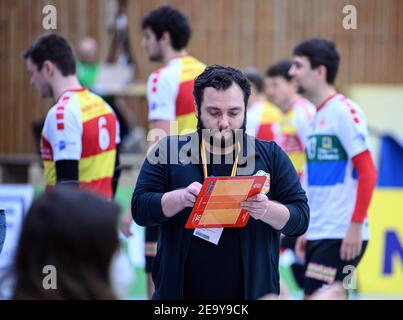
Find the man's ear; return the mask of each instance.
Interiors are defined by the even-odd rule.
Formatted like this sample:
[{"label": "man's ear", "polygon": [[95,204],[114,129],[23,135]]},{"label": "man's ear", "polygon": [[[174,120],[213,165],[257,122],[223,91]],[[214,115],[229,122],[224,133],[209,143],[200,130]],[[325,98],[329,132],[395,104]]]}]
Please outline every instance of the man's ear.
[{"label": "man's ear", "polygon": [[167,44],[171,45],[171,36],[169,32],[168,31],[164,31],[161,36],[160,41],[162,41]]},{"label": "man's ear", "polygon": [[321,65],[317,67],[317,73],[320,79],[324,79],[326,82],[326,78],[327,72],[326,67],[323,65]]},{"label": "man's ear", "polygon": [[199,116],[199,112],[196,102],[194,102],[195,114],[195,115],[198,120]]},{"label": "man's ear", "polygon": [[54,73],[54,65],[51,61],[47,60],[46,59],[43,63],[42,69],[45,73],[47,76],[52,77]]}]

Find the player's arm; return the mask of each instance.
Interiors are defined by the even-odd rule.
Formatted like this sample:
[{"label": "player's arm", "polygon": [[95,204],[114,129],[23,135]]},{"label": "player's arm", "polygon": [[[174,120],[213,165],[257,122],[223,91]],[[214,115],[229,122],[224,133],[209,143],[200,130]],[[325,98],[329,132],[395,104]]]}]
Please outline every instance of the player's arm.
[{"label": "player's arm", "polygon": [[[121,167],[120,158],[120,154],[121,138],[120,140],[121,130],[120,123],[118,118],[115,113],[116,121],[116,132],[115,141],[116,145],[115,146],[116,150],[115,163],[114,171],[112,179],[112,198],[114,198],[117,190],[119,179],[121,175],[122,168]],[[113,110],[112,106],[111,108],[110,106],[111,110]]]},{"label": "player's arm", "polygon": [[152,74],[149,79],[147,85],[147,97],[149,109],[148,116],[150,132],[148,136],[149,150],[160,140],[166,136],[172,134],[171,129],[171,122],[175,120],[177,89],[171,79],[170,75],[162,72],[156,74]]},{"label": "player's arm", "polygon": [[79,187],[78,161],[76,160],[58,160],[60,161],[56,161],[56,180],[57,184],[66,184]]},{"label": "player's arm", "polygon": [[370,204],[373,192],[375,188],[377,177],[377,172],[369,150],[367,150],[351,158],[358,173],[357,192],[355,207],[352,217],[352,222],[355,223],[362,224],[367,214],[368,209]]},{"label": "player's arm", "polygon": [[118,183],[121,173],[120,154],[120,144],[117,144],[116,147],[116,153],[115,164],[114,173],[112,179],[112,198],[114,198],[117,189]]},{"label": "player's arm", "polygon": [[353,259],[361,253],[362,245],[362,226],[366,216],[376,184],[377,174],[376,169],[369,150],[365,150],[365,151],[353,157],[352,160],[358,174],[357,188],[357,192],[354,211],[351,220],[350,225],[343,240],[342,246],[340,252],[341,259],[348,261]]},{"label": "player's arm", "polygon": [[366,121],[363,115],[357,114],[354,120],[350,113],[343,112],[339,121],[341,134],[340,139],[347,153],[351,158],[358,175],[356,199],[355,206],[350,223],[350,225],[343,240],[340,252],[340,258],[347,261],[355,258],[360,254],[362,247],[362,225],[367,214],[373,192],[375,187],[377,176],[376,170],[368,146]]},{"label": "player's arm", "polygon": [[69,105],[64,108],[52,108],[47,117],[44,130],[52,147],[54,160],[56,169],[56,184],[62,184],[79,185],[79,162],[81,155],[82,124],[71,109],[75,106],[73,102],[69,101]]}]

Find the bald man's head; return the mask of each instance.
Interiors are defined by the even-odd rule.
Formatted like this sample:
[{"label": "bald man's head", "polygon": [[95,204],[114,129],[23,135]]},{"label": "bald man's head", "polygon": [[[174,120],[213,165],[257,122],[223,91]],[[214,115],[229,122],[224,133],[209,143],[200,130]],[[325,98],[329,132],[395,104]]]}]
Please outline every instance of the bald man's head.
[{"label": "bald man's head", "polygon": [[78,55],[80,60],[86,63],[95,63],[97,59],[97,54],[98,46],[97,41],[93,38],[89,37],[85,37],[85,38],[81,40],[78,46]]}]

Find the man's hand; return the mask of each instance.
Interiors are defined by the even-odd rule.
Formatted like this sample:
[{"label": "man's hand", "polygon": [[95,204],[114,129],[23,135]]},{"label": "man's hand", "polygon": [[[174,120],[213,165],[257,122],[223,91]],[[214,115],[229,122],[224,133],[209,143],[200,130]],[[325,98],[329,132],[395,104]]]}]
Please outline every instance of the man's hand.
[{"label": "man's hand", "polygon": [[341,260],[348,261],[352,260],[357,257],[361,253],[362,247],[362,224],[351,222],[351,223],[342,242],[340,252],[340,256]]},{"label": "man's hand", "polygon": [[295,244],[295,253],[298,258],[302,260],[306,259],[305,258],[306,250],[306,245],[307,241],[305,235],[301,235],[303,236],[298,237]]},{"label": "man's hand", "polygon": [[196,201],[202,187],[202,185],[198,182],[194,182],[184,189],[179,190],[182,192],[178,195],[180,196],[180,200],[184,208],[187,207],[193,207]]},{"label": "man's hand", "polygon": [[133,221],[131,213],[131,209],[130,206],[125,215],[122,219],[120,225],[120,229],[123,234],[128,238],[134,234],[131,231],[131,225]]},{"label": "man's hand", "polygon": [[193,207],[200,192],[202,185],[198,182],[194,182],[185,188],[172,191],[165,193],[162,197],[161,203],[163,212],[165,216],[169,218],[172,217],[187,207]]},{"label": "man's hand", "polygon": [[253,196],[249,198],[245,201],[241,203],[241,208],[247,210],[247,211],[253,218],[257,220],[261,220],[265,215],[267,212],[269,208],[269,201],[267,196],[263,194],[259,193],[259,194]]},{"label": "man's hand", "polygon": [[252,196],[245,201],[241,203],[241,208],[246,210],[254,219],[259,220],[273,227],[274,229],[279,230],[283,229],[289,219],[290,215],[289,210],[282,204],[278,202],[269,200],[265,194],[260,193],[256,195]]}]

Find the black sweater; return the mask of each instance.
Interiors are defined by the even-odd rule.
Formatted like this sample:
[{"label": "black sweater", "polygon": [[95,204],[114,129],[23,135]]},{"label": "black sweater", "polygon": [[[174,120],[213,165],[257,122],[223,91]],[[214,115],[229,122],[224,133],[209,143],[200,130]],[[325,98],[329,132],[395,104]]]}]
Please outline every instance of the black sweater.
[{"label": "black sweater", "polygon": [[[186,208],[171,218],[167,218],[163,213],[161,203],[162,195],[166,192],[186,187],[196,181],[203,183],[204,178],[199,153],[199,139],[196,132],[187,136],[171,136],[163,139],[149,155],[142,166],[132,198],[132,213],[135,223],[144,226],[161,225],[158,252],[153,265],[153,278],[155,285],[154,299],[184,299],[184,270],[194,229],[185,229],[185,225],[192,208]],[[251,218],[245,227],[240,230],[244,299],[256,299],[268,293],[279,294],[279,272],[278,268],[280,240],[280,232],[289,236],[298,236],[304,234],[308,227],[309,221],[309,209],[305,192],[300,185],[299,178],[288,156],[273,142],[267,142],[245,135],[243,139],[243,153],[240,158],[238,167],[237,175],[252,175],[261,170],[270,174],[271,185],[268,197],[285,205],[290,210],[290,217],[283,230],[276,230],[264,222]]]}]

